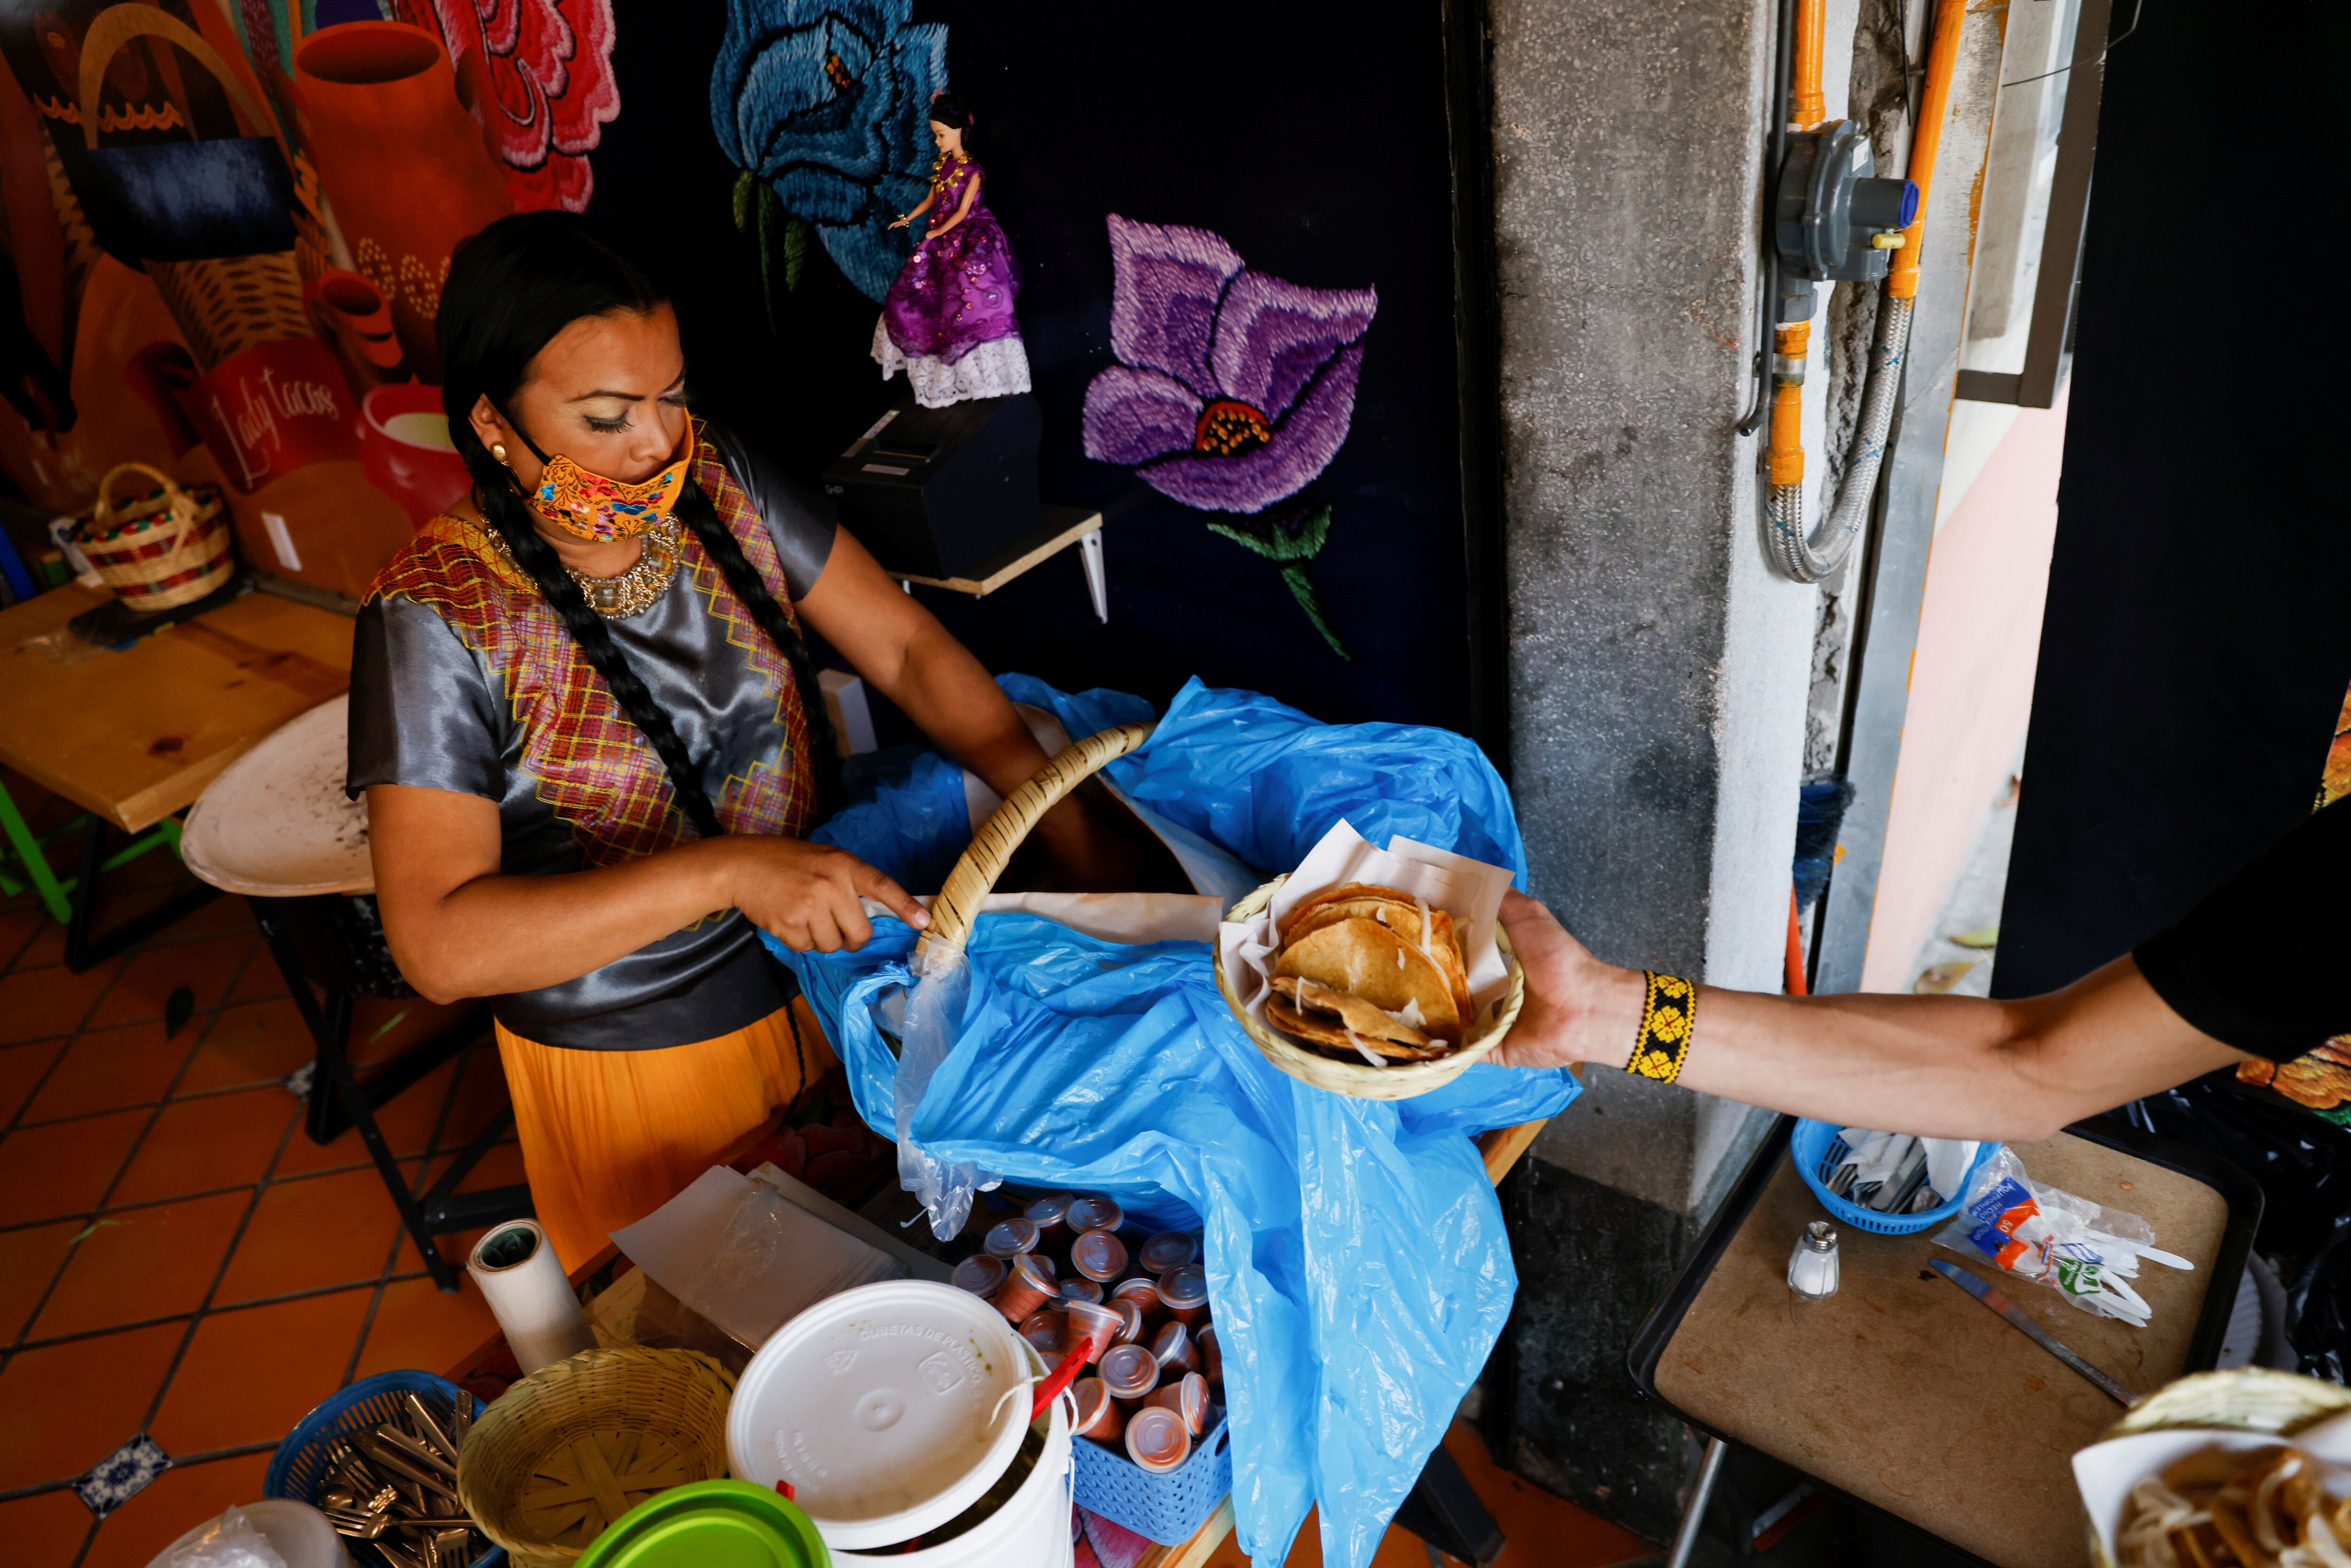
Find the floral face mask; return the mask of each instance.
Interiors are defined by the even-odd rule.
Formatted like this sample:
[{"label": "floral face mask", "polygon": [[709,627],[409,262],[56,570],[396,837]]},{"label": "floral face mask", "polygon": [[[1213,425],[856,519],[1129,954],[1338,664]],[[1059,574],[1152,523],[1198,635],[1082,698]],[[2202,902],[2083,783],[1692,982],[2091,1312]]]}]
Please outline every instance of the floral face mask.
[{"label": "floral face mask", "polygon": [[689,414],[680,447],[669,463],[644,482],[629,484],[590,472],[564,455],[549,458],[510,416],[507,421],[544,465],[538,487],[526,497],[533,512],[547,522],[581,538],[601,543],[640,537],[669,517],[683,494],[699,441],[700,423]]}]

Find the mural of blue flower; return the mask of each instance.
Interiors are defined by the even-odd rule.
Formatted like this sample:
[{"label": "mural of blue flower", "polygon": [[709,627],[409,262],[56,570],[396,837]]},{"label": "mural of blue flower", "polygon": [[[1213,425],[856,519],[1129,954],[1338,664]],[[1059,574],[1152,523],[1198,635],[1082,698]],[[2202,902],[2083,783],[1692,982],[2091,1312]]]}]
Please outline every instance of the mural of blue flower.
[{"label": "mural of blue flower", "polygon": [[946,25],[912,23],[910,0],[728,0],[728,24],[714,68],[710,98],[714,128],[725,154],[771,190],[785,213],[812,225],[832,260],[858,289],[881,301],[904,264],[910,241],[886,225],[921,198],[933,152],[927,133],[927,105],[947,84]]}]

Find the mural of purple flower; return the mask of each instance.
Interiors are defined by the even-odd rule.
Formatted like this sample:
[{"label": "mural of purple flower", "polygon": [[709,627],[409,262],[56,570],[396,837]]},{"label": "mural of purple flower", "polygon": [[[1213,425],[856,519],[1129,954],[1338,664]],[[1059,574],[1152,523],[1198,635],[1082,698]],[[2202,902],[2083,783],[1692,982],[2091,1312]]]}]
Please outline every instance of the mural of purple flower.
[{"label": "mural of purple flower", "polygon": [[1119,363],[1101,372],[1089,386],[1083,412],[1083,448],[1090,458],[1133,467],[1146,483],[1179,503],[1204,509],[1252,514],[1293,495],[1322,473],[1348,436],[1366,333],[1378,307],[1375,290],[1313,290],[1249,269],[1225,239],[1206,230],[1135,223],[1114,214],[1107,217],[1114,272],[1111,338]]}]

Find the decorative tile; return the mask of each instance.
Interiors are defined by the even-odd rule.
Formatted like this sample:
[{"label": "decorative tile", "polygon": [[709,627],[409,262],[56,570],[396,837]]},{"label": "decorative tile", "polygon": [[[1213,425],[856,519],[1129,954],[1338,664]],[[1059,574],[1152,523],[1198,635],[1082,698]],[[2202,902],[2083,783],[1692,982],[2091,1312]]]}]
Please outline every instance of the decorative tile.
[{"label": "decorative tile", "polygon": [[127,1441],[73,1482],[72,1489],[95,1517],[104,1519],[168,1469],[172,1462],[168,1453],[144,1434]]},{"label": "decorative tile", "polygon": [[270,1453],[261,1453],[195,1463],[180,1462],[102,1523],[81,1568],[145,1568],[178,1537],[231,1507],[260,1500]]}]

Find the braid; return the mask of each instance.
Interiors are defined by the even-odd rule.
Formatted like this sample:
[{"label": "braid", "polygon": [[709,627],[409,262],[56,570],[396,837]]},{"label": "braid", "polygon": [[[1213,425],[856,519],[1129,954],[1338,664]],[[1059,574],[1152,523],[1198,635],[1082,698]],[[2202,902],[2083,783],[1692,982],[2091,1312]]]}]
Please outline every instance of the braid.
[{"label": "braid", "polygon": [[744,554],[740,543],[717,517],[714,506],[697,483],[689,483],[674,514],[688,525],[735,594],[790,666],[805,717],[812,775],[816,783],[816,818],[827,818],[839,804],[838,746],[811,657],[797,627]]},{"label": "braid", "polygon": [[497,479],[476,483],[476,500],[485,517],[495,526],[518,566],[527,570],[590,664],[604,681],[617,702],[650,743],[669,775],[678,805],[702,838],[720,838],[725,832],[682,738],[611,635],[601,616],[590,608],[554,549],[533,527],[522,498],[501,472]]}]

